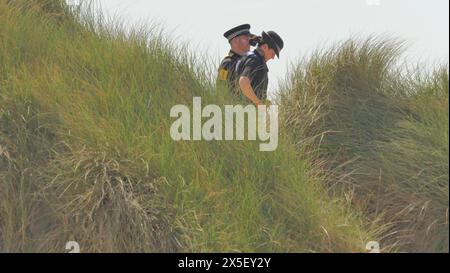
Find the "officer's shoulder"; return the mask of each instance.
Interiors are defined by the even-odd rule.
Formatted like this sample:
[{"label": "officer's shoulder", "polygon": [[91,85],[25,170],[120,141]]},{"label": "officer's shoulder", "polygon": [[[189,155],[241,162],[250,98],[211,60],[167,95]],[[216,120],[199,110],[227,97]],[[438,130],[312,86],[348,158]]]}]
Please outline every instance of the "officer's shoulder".
[{"label": "officer's shoulder", "polygon": [[254,60],[258,60],[260,59],[258,55],[256,54],[254,53],[256,52],[250,51],[246,53],[247,60],[248,59]]},{"label": "officer's shoulder", "polygon": [[240,55],[230,50],[228,54],[226,54],[228,55],[224,57],[224,60],[229,59],[227,60],[237,59],[235,58],[240,58]]},{"label": "officer's shoulder", "polygon": [[247,52],[244,58],[246,64],[251,63],[258,62],[259,60],[258,56],[254,53],[254,52],[251,51]]},{"label": "officer's shoulder", "polygon": [[225,56],[223,60],[221,62],[221,66],[228,64],[232,61],[232,58],[231,57],[227,55],[228,56]]}]

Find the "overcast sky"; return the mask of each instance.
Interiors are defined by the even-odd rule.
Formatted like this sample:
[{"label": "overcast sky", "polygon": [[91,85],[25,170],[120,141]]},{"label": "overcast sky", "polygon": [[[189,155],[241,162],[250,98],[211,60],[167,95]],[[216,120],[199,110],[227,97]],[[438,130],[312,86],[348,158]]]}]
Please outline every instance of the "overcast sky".
[{"label": "overcast sky", "polygon": [[280,34],[285,43],[285,47],[281,53],[280,60],[275,59],[268,63],[270,84],[269,92],[273,92],[277,85],[277,80],[284,77],[289,63],[309,53],[316,48],[356,35],[364,37],[373,34],[384,34],[404,39],[410,46],[405,56],[411,63],[422,62],[429,63],[448,63],[449,55],[449,0],[443,0],[323,0],[249,0],[245,1],[231,0],[226,1],[202,0],[95,0],[109,15],[117,15],[131,24],[147,21],[160,22],[171,35],[191,44],[192,48],[219,61],[227,52],[229,46],[222,34],[230,28],[243,23],[251,23],[253,33],[259,34],[263,31],[273,30]]}]

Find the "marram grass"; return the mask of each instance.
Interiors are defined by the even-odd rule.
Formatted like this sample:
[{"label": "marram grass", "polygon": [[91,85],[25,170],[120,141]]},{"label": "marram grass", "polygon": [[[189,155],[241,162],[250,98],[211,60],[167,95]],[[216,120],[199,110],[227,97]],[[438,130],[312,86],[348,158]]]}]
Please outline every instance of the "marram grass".
[{"label": "marram grass", "polygon": [[352,196],[354,207],[360,207],[369,218],[380,220],[385,229],[379,242],[390,250],[414,252],[448,252],[449,234],[448,218],[449,198],[449,108],[448,64],[429,72],[417,67],[406,67],[399,62],[404,45],[393,38],[372,37],[367,39],[352,39],[343,42],[328,50],[320,50],[293,67],[287,81],[281,86],[278,97],[283,110],[281,123],[286,127],[292,140],[298,148],[300,157],[322,161],[328,187],[330,191]]},{"label": "marram grass", "polygon": [[188,47],[175,43],[156,28],[139,28],[126,32],[118,23],[84,9],[69,11],[62,1],[1,1],[0,6],[0,252],[64,252],[66,241],[78,241],[82,252],[335,252],[361,252],[368,241],[380,239],[381,231],[368,225],[361,211],[342,195],[330,194],[325,185],[320,162],[312,158],[299,158],[294,145],[285,132],[281,132],[277,151],[269,153],[259,152],[257,143],[247,141],[225,142],[175,142],[170,137],[170,108],[177,104],[190,105],[193,96],[201,96],[204,103],[227,104],[235,102],[224,90],[216,90],[209,70],[202,65],[208,62],[190,53]]}]

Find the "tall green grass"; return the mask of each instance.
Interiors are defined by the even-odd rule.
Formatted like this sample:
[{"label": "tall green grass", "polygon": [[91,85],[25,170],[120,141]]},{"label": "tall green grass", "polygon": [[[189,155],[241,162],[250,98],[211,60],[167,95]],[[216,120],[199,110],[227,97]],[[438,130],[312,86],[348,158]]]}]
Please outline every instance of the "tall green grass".
[{"label": "tall green grass", "polygon": [[449,230],[448,223],[449,191],[449,141],[448,66],[437,67],[433,73],[417,67],[410,68],[401,63],[400,58],[404,48],[403,43],[391,38],[373,37],[367,39],[349,39],[327,50],[319,50],[292,68],[289,78],[280,88],[279,100],[283,110],[283,123],[298,148],[301,158],[315,158],[320,161],[327,176],[327,184],[330,191],[351,196],[355,206],[361,208],[369,218],[377,220],[384,229],[381,244],[386,250],[424,252],[448,251]]},{"label": "tall green grass", "polygon": [[365,242],[376,239],[376,233],[362,228],[364,219],[359,211],[351,207],[349,201],[339,195],[330,195],[323,185],[324,176],[320,172],[321,164],[312,160],[298,157],[295,147],[282,132],[278,149],[270,153],[259,152],[257,143],[245,141],[227,142],[174,142],[169,135],[171,122],[169,115],[171,107],[177,104],[191,105],[193,96],[202,96],[202,103],[227,104],[235,102],[225,90],[216,90],[204,60],[192,54],[186,46],[174,43],[156,28],[135,28],[127,33],[119,24],[84,8],[70,13],[62,1],[4,1],[0,2],[0,252],[63,252],[66,241],[78,241],[82,252],[186,252],[233,251],[295,252],[343,252],[364,251]]}]

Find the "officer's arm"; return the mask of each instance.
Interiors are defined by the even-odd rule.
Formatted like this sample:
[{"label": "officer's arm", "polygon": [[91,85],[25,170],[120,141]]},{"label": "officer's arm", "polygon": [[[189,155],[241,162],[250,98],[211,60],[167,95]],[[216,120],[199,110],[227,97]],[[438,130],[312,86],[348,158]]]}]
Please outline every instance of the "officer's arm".
[{"label": "officer's arm", "polygon": [[228,78],[230,62],[232,61],[228,58],[225,58],[221,63],[219,67],[217,80],[222,82],[226,82]]},{"label": "officer's arm", "polygon": [[245,96],[256,105],[258,105],[262,104],[262,103],[256,95],[251,85],[251,82],[249,78],[245,76],[241,76],[239,79],[239,84],[240,88]]}]

